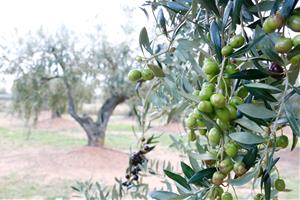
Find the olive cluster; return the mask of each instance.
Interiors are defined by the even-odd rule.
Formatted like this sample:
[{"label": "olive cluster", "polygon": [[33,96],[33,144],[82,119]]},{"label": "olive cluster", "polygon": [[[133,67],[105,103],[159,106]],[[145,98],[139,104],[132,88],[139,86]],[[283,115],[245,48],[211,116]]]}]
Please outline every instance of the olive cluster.
[{"label": "olive cluster", "polygon": [[[285,25],[289,28],[295,32],[300,32],[300,10],[299,8],[295,10],[294,10],[292,15],[285,21],[285,20],[281,15],[279,12],[274,15],[271,16],[266,19],[263,24],[263,30],[267,33],[271,33],[275,31],[277,29],[281,30],[280,29]],[[275,48],[278,53],[283,53],[281,54],[287,53],[294,47],[300,45],[300,35],[296,35],[293,39],[282,36],[277,40],[275,44]],[[295,65],[300,63],[300,54],[298,54],[290,58],[290,62]]]},{"label": "olive cluster", "polygon": [[147,140],[144,138],[142,138],[141,141],[141,147],[139,151],[134,153],[130,156],[129,162],[129,166],[126,171],[127,171],[126,177],[125,175],[126,180],[127,181],[123,182],[123,186],[127,186],[127,187],[131,185],[133,181],[138,181],[139,179],[139,172],[141,171],[141,167],[143,164],[143,163],[147,161],[147,158],[144,156],[148,153],[153,150],[155,146],[150,146],[149,143],[152,140]]},{"label": "olive cluster", "polygon": [[128,74],[128,79],[133,82],[135,82],[141,80],[147,81],[148,80],[152,80],[154,78],[154,74],[152,70],[148,68],[146,68],[139,70],[140,69],[135,69],[131,70]]},{"label": "olive cluster", "polygon": [[[192,113],[190,113],[185,122],[186,126],[189,130],[188,134],[190,141],[196,141],[196,130],[201,135],[206,137],[208,142],[209,148],[212,154],[217,154],[218,162],[215,160],[203,160],[203,163],[208,166],[215,166],[218,170],[213,174],[212,181],[216,186],[220,186],[232,170],[236,176],[241,176],[247,172],[247,169],[244,163],[235,159],[241,147],[227,136],[228,132],[234,128],[232,121],[236,119],[238,115],[237,110],[237,106],[243,103],[248,93],[242,87],[237,90],[236,94],[227,100],[221,92],[217,92],[216,85],[212,79],[208,78],[209,82],[203,82],[201,90],[196,90],[194,93],[200,100],[199,104],[195,107]],[[219,71],[219,65],[211,59],[206,59],[204,63],[203,70],[208,77],[218,75]],[[225,73],[232,74],[238,72],[238,70],[234,64],[228,64],[225,69]],[[205,123],[206,117],[213,120],[215,124],[213,127],[208,128]],[[221,199],[233,199],[226,196],[233,196],[229,193],[224,193]],[[213,196],[217,194],[220,194],[220,190],[219,192],[211,192]],[[227,81],[229,88],[231,83]]]},{"label": "olive cluster", "polygon": [[233,195],[232,194],[228,192],[224,192],[223,188],[219,186],[215,186],[212,190],[211,189],[208,195],[208,198],[211,199],[215,200],[219,199],[224,200],[231,200],[233,199]]},{"label": "olive cluster", "polygon": [[226,57],[231,55],[234,51],[234,49],[242,47],[245,42],[245,40],[243,36],[241,35],[237,35],[233,37],[229,44],[228,44],[221,49],[221,54]]},{"label": "olive cluster", "polygon": [[[197,134],[206,138],[207,142],[207,150],[216,158],[212,159],[203,160],[203,164],[209,167],[216,167],[217,171],[213,175],[211,181],[215,186],[210,191],[208,196],[213,199],[229,200],[233,199],[232,195],[228,192],[224,193],[221,186],[227,177],[235,176],[236,178],[244,175],[249,169],[243,161],[239,158],[246,150],[228,136],[229,132],[235,131],[235,125],[234,120],[238,118],[237,106],[244,103],[245,99],[249,94],[247,89],[242,86],[238,87],[232,94],[230,98],[228,94],[224,96],[224,91],[230,89],[232,85],[230,79],[226,79],[227,75],[233,74],[239,72],[236,65],[231,61],[229,64],[225,65],[224,73],[221,79],[220,85],[221,89],[217,87],[217,78],[220,72],[220,67],[218,63],[211,58],[205,58],[202,70],[206,75],[207,81],[203,83],[200,90],[194,90],[193,95],[197,97],[200,101],[197,105],[194,105],[193,110],[187,117],[185,120],[185,125],[188,130],[188,135],[189,141],[193,141],[197,140]],[[288,137],[284,135],[276,136],[276,147],[281,148],[286,148],[288,145]],[[283,70],[281,66],[275,63],[271,63],[270,70],[277,73],[273,76],[282,77]],[[277,190],[281,191],[285,189],[285,182],[281,179],[277,179],[274,185]],[[254,199],[263,199],[262,194],[257,194]]]}]

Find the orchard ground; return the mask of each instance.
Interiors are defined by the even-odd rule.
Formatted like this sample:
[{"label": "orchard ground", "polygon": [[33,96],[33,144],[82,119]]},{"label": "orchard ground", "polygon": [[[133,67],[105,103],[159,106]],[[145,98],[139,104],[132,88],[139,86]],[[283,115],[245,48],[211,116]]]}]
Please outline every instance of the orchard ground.
[{"label": "orchard ground", "polygon": [[[57,197],[62,197],[66,199],[75,198],[76,194],[71,188],[78,181],[84,181],[88,180],[97,181],[108,186],[114,184],[114,177],[124,177],[125,172],[128,162],[129,147],[135,148],[136,140],[131,128],[136,124],[134,119],[126,116],[117,110],[114,114],[108,126],[105,148],[93,148],[85,146],[86,142],[85,134],[78,125],[68,115],[64,115],[61,119],[51,119],[50,114],[46,112],[42,113],[36,127],[29,133],[21,119],[16,116],[2,112],[0,114],[0,199],[54,199]],[[299,187],[300,179],[300,145],[298,145],[295,151],[291,152],[287,149],[279,153],[280,158],[278,167],[286,181],[287,188],[293,190],[290,192],[282,192],[279,199],[288,199],[295,200],[300,199],[300,191]],[[160,143],[158,148],[148,155],[150,159],[158,159],[162,164],[163,160],[170,161],[175,168],[175,171],[179,171],[179,162],[183,159],[178,151],[168,147],[172,142],[169,136],[171,134],[175,137],[179,138],[184,131],[182,127],[179,123],[175,123],[164,126],[158,126],[158,121],[149,132],[157,135],[164,133],[159,139]],[[163,186],[163,177],[148,176],[144,178],[145,182],[153,186],[159,187]],[[244,200],[251,190],[244,188],[238,190],[238,195]],[[284,132],[291,138],[291,132],[288,130]],[[259,192],[259,188],[255,191]]]}]

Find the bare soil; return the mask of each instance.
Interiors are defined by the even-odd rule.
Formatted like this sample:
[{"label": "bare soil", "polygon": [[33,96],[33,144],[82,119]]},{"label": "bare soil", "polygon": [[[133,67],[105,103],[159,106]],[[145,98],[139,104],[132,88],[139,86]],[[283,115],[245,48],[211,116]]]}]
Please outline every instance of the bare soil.
[{"label": "bare soil", "polygon": [[[12,149],[0,146],[0,181],[5,182],[4,178],[9,174],[16,173],[21,176],[28,174],[38,177],[44,177],[44,182],[51,182],[51,180],[58,178],[73,180],[87,180],[89,179],[102,182],[108,185],[115,184],[114,177],[124,177],[125,171],[128,165],[128,152],[122,152],[117,150],[105,148],[79,147],[69,150],[58,148],[51,146],[44,146],[35,146],[17,147]],[[286,150],[276,154],[281,157],[279,164],[279,169],[283,171],[287,171],[290,176],[298,180],[300,175],[300,162],[299,164],[300,151],[298,147],[295,151]],[[65,116],[60,119],[49,119],[49,113],[44,113],[37,125],[37,129],[73,130],[81,133],[80,127],[70,118]],[[179,162],[181,159],[178,154],[165,149],[157,149],[154,154],[150,152],[149,159],[157,159],[161,161],[166,160],[170,160],[178,171],[179,167]],[[22,127],[22,122],[15,117],[4,115],[0,115],[0,127]],[[183,127],[179,124],[170,124],[172,125],[152,128],[156,131],[179,133],[183,132]],[[160,187],[162,179],[157,177],[145,177],[144,182]],[[112,119],[113,122],[124,123],[133,123],[134,119],[129,118],[123,119]]]}]

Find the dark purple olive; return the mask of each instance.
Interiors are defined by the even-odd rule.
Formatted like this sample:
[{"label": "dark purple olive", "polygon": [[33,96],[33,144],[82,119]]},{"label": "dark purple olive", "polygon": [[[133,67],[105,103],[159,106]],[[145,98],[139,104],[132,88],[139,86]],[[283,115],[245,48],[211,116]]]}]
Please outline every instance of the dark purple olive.
[{"label": "dark purple olive", "polygon": [[134,175],[133,178],[133,180],[137,181],[139,178],[139,176],[138,175]]},{"label": "dark purple olive", "polygon": [[127,174],[125,177],[127,179],[131,178],[129,177],[131,176]]},{"label": "dark purple olive", "polygon": [[151,148],[147,145],[145,145],[144,148],[145,151],[149,151],[150,149]]},{"label": "dark purple olive", "polygon": [[143,159],[140,153],[138,152],[139,153],[134,153],[131,157],[131,164],[136,166],[137,165],[142,163],[143,161]]},{"label": "dark purple olive", "polygon": [[139,170],[140,171],[142,170],[138,167],[135,167],[132,171],[133,176],[134,175],[138,174]]},{"label": "dark purple olive", "polygon": [[270,67],[269,68],[269,72],[271,72],[271,75],[273,78],[280,79],[284,76],[283,71],[284,73],[283,67],[276,63],[272,63]]}]

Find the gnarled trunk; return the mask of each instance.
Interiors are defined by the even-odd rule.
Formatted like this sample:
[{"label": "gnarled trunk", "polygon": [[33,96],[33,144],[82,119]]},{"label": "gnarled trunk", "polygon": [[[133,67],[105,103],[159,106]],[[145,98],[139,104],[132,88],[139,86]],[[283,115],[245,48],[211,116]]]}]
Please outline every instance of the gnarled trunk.
[{"label": "gnarled trunk", "polygon": [[91,117],[87,116],[79,116],[76,112],[74,104],[72,98],[69,97],[69,108],[68,110],[70,114],[80,125],[84,130],[87,136],[88,140],[88,146],[94,146],[98,147],[104,145],[106,129],[110,118],[114,110],[117,106],[118,105],[123,102],[127,99],[127,97],[123,95],[113,95],[104,102],[98,113],[96,122],[93,121]]},{"label": "gnarled trunk", "polygon": [[[68,81],[66,76],[63,76],[63,80],[67,91],[68,101],[68,112],[80,125],[83,128],[87,135],[88,141],[88,146],[103,146],[104,144],[106,130],[109,119],[117,105],[118,105],[123,102],[128,98],[127,96],[122,94],[118,95],[112,95],[110,98],[106,99],[99,111],[97,115],[97,120],[95,123],[91,117],[85,115],[81,116],[77,113],[72,93],[72,89],[71,86]],[[63,71],[64,73],[65,71],[65,66],[63,62],[59,62],[60,65]],[[54,52],[53,52],[55,57],[59,60],[58,55]]]}]

